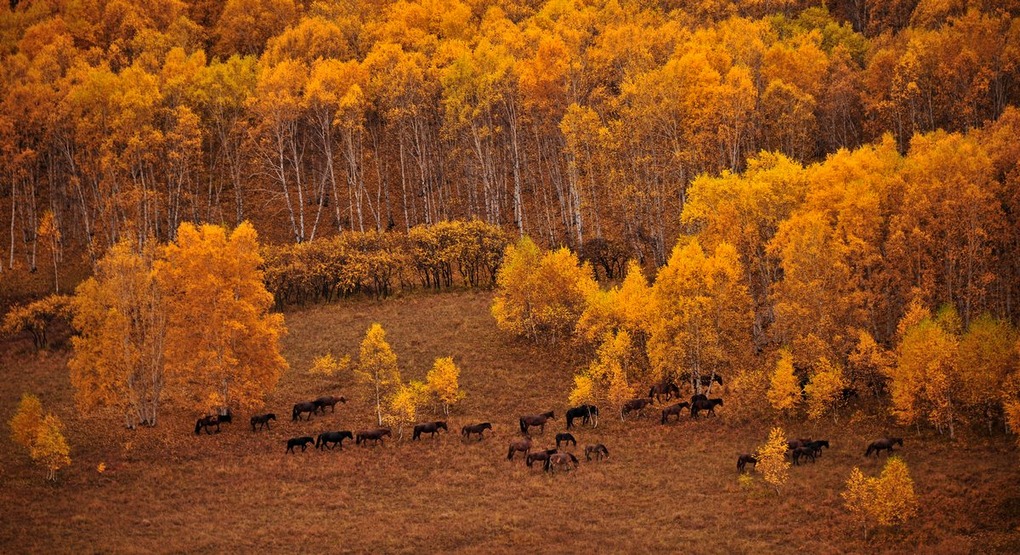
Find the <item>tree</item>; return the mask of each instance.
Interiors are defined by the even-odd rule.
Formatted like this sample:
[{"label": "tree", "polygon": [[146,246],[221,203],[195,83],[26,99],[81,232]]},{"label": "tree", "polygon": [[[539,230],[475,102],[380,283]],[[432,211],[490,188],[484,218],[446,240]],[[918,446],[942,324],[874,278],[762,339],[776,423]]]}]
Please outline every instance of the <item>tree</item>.
[{"label": "tree", "polygon": [[52,323],[59,319],[70,320],[73,313],[73,298],[69,296],[53,294],[23,306],[15,304],[6,314],[0,327],[0,335],[12,336],[27,330],[32,334],[34,347],[37,351],[48,347],[49,343],[47,333]]},{"label": "tree", "polygon": [[801,389],[794,371],[793,356],[789,349],[782,349],[779,354],[779,358],[771,377],[769,390],[766,395],[772,407],[777,410],[787,412],[793,410],[801,399]]},{"label": "tree", "polygon": [[767,442],[758,448],[756,455],[758,462],[755,468],[763,474],[764,480],[778,492],[788,479],[791,463],[786,460],[785,455],[787,448],[787,441],[785,432],[779,426],[771,429]]},{"label": "tree", "polygon": [[274,388],[281,374],[288,366],[280,351],[280,339],[286,332],[283,315],[269,313],[274,298],[265,288],[257,235],[253,227],[246,221],[229,233],[222,227],[208,224],[198,227],[185,223],[178,229],[176,241],[166,246],[162,257],[156,264],[157,275],[165,296],[168,322],[165,346],[167,373],[173,382],[175,393],[200,410],[223,409],[235,404],[250,410],[260,406],[266,394]]},{"label": "tree", "polygon": [[922,308],[922,312],[908,311],[901,323],[902,338],[897,348],[896,363],[888,369],[891,382],[892,412],[903,425],[919,424],[922,418],[932,422],[940,432],[948,428],[950,437],[954,437],[956,419],[955,396],[959,390],[957,365],[958,339],[947,327],[951,328],[958,319],[954,310],[948,309],[935,318]]},{"label": "tree", "polygon": [[314,359],[311,366],[308,370],[309,374],[318,375],[322,375],[331,377],[350,368],[351,357],[347,355],[338,360],[332,353],[327,353]]},{"label": "tree", "polygon": [[74,353],[68,363],[77,406],[85,413],[101,407],[112,407],[122,412],[127,427],[132,429],[139,425],[155,426],[166,383],[166,340],[168,333],[168,316],[164,290],[156,278],[155,259],[157,255],[155,245],[149,244],[138,250],[131,241],[123,241],[114,245],[98,262],[93,276],[78,286],[75,292],[73,326],[79,333],[71,339]]},{"label": "tree", "polygon": [[634,398],[636,391],[629,383],[629,374],[633,371],[634,365],[633,361],[634,357],[630,334],[624,330],[617,332],[607,332],[604,336],[601,344],[597,350],[596,357],[585,370],[574,376],[575,386],[568,397],[572,405],[589,404],[599,405],[605,399],[614,410],[619,410],[623,420],[622,408],[624,404]]},{"label": "tree", "polygon": [[[392,350],[385,337],[385,331],[379,323],[373,323],[367,331],[365,336],[360,345],[358,366],[356,374],[361,382],[372,389],[376,407],[378,425],[383,425],[383,403],[392,395],[396,394],[401,386],[401,378],[396,355]],[[406,412],[408,403],[403,403],[402,408]],[[408,395],[405,391],[405,401]]]},{"label": "tree", "polygon": [[986,422],[990,433],[997,416],[997,411],[1006,399],[1001,393],[1008,377],[1019,370],[1015,348],[1019,335],[1014,327],[1008,322],[995,319],[987,313],[973,320],[959,343],[957,368],[960,382],[966,385],[959,391],[959,398],[973,416]]},{"label": "tree", "polygon": [[807,414],[810,419],[817,419],[821,417],[827,412],[832,412],[834,422],[838,423],[837,406],[846,385],[842,369],[832,363],[827,359],[822,359],[817,365],[815,372],[810,381],[804,388],[804,392],[807,398]]},{"label": "tree", "polygon": [[429,392],[442,403],[444,414],[449,417],[449,407],[464,399],[466,395],[459,387],[459,377],[460,371],[454,362],[452,357],[444,357],[435,359],[433,367],[426,376],[426,384]]},{"label": "tree", "polygon": [[402,439],[402,431],[404,426],[416,422],[419,410],[428,402],[429,392],[427,385],[421,382],[413,380],[407,384],[396,383],[396,387],[387,402],[388,412],[381,420],[380,425],[384,422],[389,425],[397,428],[398,439]]},{"label": "tree", "polygon": [[51,413],[43,417],[41,402],[37,397],[26,393],[22,397],[17,410],[10,423],[13,441],[28,449],[32,460],[47,470],[46,480],[55,480],[56,472],[60,469],[71,464],[70,449],[62,433],[63,425],[60,419]]},{"label": "tree", "polygon": [[847,508],[858,522],[862,525],[866,539],[869,524],[876,524],[880,526],[889,526],[904,523],[917,513],[917,500],[907,466],[899,457],[889,457],[879,478],[866,477],[856,466],[852,471],[842,494]]}]

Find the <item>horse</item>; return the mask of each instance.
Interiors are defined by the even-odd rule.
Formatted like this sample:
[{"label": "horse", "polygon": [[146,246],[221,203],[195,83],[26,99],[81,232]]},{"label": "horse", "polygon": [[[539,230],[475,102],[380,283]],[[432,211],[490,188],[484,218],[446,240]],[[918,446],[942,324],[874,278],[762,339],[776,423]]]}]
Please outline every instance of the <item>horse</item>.
[{"label": "horse", "polygon": [[622,408],[622,415],[628,414],[631,412],[637,412],[639,417],[642,415],[643,409],[652,403],[652,399],[649,397],[644,398],[640,398],[627,401]]},{"label": "horse", "polygon": [[819,440],[806,442],[801,446],[803,447],[812,449],[816,457],[820,457],[822,453],[822,448],[829,448],[829,444],[828,440]]},{"label": "horse", "polygon": [[230,407],[227,407],[224,411],[222,408],[217,416],[219,423],[232,423],[232,411]]},{"label": "horse", "polygon": [[424,423],[414,426],[412,440],[418,440],[422,433],[431,433],[433,439],[440,429],[448,431],[447,423],[444,421],[436,421],[434,422]]},{"label": "horse", "polygon": [[801,438],[793,440],[787,440],[787,450],[792,451],[799,447],[803,446],[808,443],[812,441],[810,438]]},{"label": "horse", "polygon": [[300,446],[303,453],[306,449],[308,444],[316,442],[314,438],[307,436],[298,437],[292,438],[287,441],[287,448],[286,452],[294,453],[294,447]]},{"label": "horse", "polygon": [[529,415],[521,416],[519,420],[520,427],[522,434],[528,434],[529,427],[534,426],[539,426],[541,431],[544,433],[544,424],[550,419],[554,419],[554,414],[553,410],[548,412],[536,415]]},{"label": "horse", "polygon": [[338,402],[345,404],[347,400],[342,396],[338,397],[332,396],[323,396],[325,397],[320,397],[313,401],[315,408],[315,413],[320,411],[324,415],[326,406],[331,407],[331,412],[335,413],[335,406]]},{"label": "horse", "polygon": [[723,406],[723,399],[719,398],[712,398],[714,399],[700,400],[692,404],[690,408],[691,415],[693,418],[697,418],[699,412],[703,410],[707,410],[709,415],[715,416],[714,409],[717,406]]},{"label": "horse", "polygon": [[[716,373],[711,375],[700,375],[698,380],[702,387],[709,387],[713,381],[721,386],[723,385],[723,378],[720,374]],[[688,371],[680,375],[680,381],[685,382],[691,381],[692,377]]]},{"label": "horse", "polygon": [[598,408],[594,405],[583,404],[577,407],[572,408],[566,411],[566,424],[567,429],[571,429],[573,426],[573,420],[576,418],[582,418],[582,424],[589,424],[593,417],[598,417]]},{"label": "horse", "polygon": [[356,444],[366,443],[370,440],[374,441],[378,444],[382,444],[384,435],[392,437],[391,428],[386,427],[369,430],[365,430],[359,431],[356,435]]},{"label": "horse", "polygon": [[568,443],[572,443],[572,445],[576,447],[577,443],[573,435],[569,433],[560,433],[555,436],[557,449],[560,446],[561,442],[565,444]]},{"label": "horse", "polygon": [[691,397],[691,402],[690,400],[691,405],[699,401],[706,401],[708,400],[707,395],[703,394],[696,394]]},{"label": "horse", "polygon": [[484,430],[488,429],[492,429],[491,423],[487,422],[477,424],[469,425],[462,427],[462,437],[470,438],[471,434],[476,434],[479,436],[478,439],[480,442],[483,438],[483,434]]},{"label": "horse", "polygon": [[301,402],[294,405],[292,413],[292,421],[300,420],[300,415],[303,413],[308,413],[308,416],[306,420],[310,420],[312,415],[317,411],[317,407],[314,401],[310,402]]},{"label": "horse", "polygon": [[679,421],[680,415],[684,408],[690,408],[690,403],[686,402],[676,403],[663,409],[661,420],[661,424],[665,425],[668,421],[668,417],[672,415],[676,416],[677,421]]},{"label": "horse", "polygon": [[546,469],[550,455],[557,453],[557,449],[548,449],[546,450],[528,453],[526,457],[526,464],[528,467],[532,467],[535,461],[543,461],[543,468]]},{"label": "horse", "polygon": [[551,454],[545,463],[545,470],[554,473],[557,468],[562,468],[565,470],[569,471],[572,464],[574,469],[577,469],[579,462],[578,460],[573,454],[564,452],[557,452],[552,454]]},{"label": "horse", "polygon": [[338,446],[342,451],[342,443],[343,439],[353,439],[353,435],[351,431],[340,431],[336,432],[326,432],[318,435],[315,446],[318,450],[324,448],[332,449],[333,447],[327,444],[333,443],[333,446]]},{"label": "horse", "polygon": [[674,383],[666,380],[654,385],[650,389],[648,395],[649,398],[654,398],[657,403],[660,402],[662,397],[667,401],[674,397],[679,397],[680,393],[679,387]]},{"label": "horse", "polygon": [[195,426],[194,433],[198,436],[203,428],[207,434],[211,434],[210,428],[215,425],[217,434],[220,432],[220,417],[216,415],[210,415],[198,419]]},{"label": "horse", "polygon": [[891,455],[894,445],[899,444],[902,448],[903,444],[903,438],[883,438],[870,443],[866,451],[865,456],[869,456],[874,451],[877,457],[882,450],[888,450],[887,455]]},{"label": "horse", "polygon": [[264,427],[271,430],[269,423],[270,420],[276,421],[276,415],[272,413],[269,413],[261,415],[256,415],[251,417],[250,422],[252,427],[252,431],[255,432],[256,430],[256,424],[258,424],[260,430]]},{"label": "horse", "polygon": [[738,472],[743,472],[747,463],[751,463],[752,468],[756,469],[757,458],[750,454],[739,454],[737,462],[737,468]]},{"label": "horse", "polygon": [[509,445],[507,459],[512,460],[515,452],[520,451],[525,453],[525,455],[529,454],[530,449],[532,445],[532,440],[529,436],[525,436],[525,439],[511,442]]},{"label": "horse", "polygon": [[802,457],[806,457],[810,458],[811,462],[815,463],[816,457],[815,451],[813,448],[802,446],[793,450],[792,454],[793,464],[795,465],[799,465],[799,459]]},{"label": "horse", "polygon": [[597,461],[602,459],[604,457],[608,458],[609,454],[606,446],[600,443],[595,445],[587,445],[585,448],[585,452],[586,460],[591,461],[593,456]]}]

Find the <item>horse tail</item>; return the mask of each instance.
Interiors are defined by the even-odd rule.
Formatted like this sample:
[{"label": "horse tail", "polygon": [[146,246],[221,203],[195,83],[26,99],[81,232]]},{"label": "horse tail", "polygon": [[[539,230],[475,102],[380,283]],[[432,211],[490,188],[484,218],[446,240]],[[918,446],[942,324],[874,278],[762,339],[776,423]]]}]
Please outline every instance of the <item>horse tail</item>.
[{"label": "horse tail", "polygon": [[194,432],[197,436],[200,432],[202,425],[202,419],[200,419],[196,421]]},{"label": "horse tail", "polygon": [[509,448],[507,458],[507,460],[512,460],[514,452],[514,449],[512,445]]},{"label": "horse tail", "polygon": [[519,419],[520,428],[522,433],[526,434],[527,432],[527,425],[524,418],[523,417]]},{"label": "horse tail", "polygon": [[299,414],[300,414],[297,406],[295,405],[293,409],[292,416],[292,421],[296,421],[298,418]]}]

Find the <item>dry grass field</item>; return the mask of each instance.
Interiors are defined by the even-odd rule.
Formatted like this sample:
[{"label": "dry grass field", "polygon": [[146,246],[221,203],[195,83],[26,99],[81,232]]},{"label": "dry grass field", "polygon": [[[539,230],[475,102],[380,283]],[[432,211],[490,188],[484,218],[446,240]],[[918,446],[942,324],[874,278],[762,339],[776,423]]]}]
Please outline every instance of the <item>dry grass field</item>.
[{"label": "dry grass field", "polygon": [[[1011,438],[966,430],[955,443],[926,431],[896,429],[865,402],[846,424],[781,422],[790,435],[830,439],[832,446],[816,464],[792,468],[790,481],[779,496],[763,487],[741,488],[735,468],[736,455],[762,444],[773,421],[742,427],[728,421],[725,406],[717,417],[660,427],[656,416],[624,422],[605,413],[598,429],[578,429],[580,469],[553,476],[506,457],[507,442],[517,437],[517,415],[555,409],[557,420],[535,442],[544,448],[564,426],[563,414],[572,374],[581,361],[568,348],[528,345],[499,336],[488,311],[489,293],[462,292],[318,306],[288,313],[285,355],[292,366],[266,405],[281,417],[270,432],[252,433],[245,413],[216,436],[192,434],[195,413],[165,410],[157,428],[125,431],[116,418],[81,418],[73,408],[64,351],[33,355],[28,339],[0,345],[0,447],[0,552],[369,552],[392,553],[446,552],[755,553],[925,552],[929,553],[1020,552],[1020,464]],[[462,372],[461,385],[468,396],[450,417],[451,434],[416,442],[388,442],[383,446],[284,455],[286,437],[372,426],[372,410],[348,380],[307,375],[312,358],[327,351],[356,356],[358,343],[371,322],[382,322],[406,378],[422,378],[436,356],[453,355]],[[875,531],[867,544],[850,521],[839,495],[853,465],[875,476],[883,463],[862,457],[866,443],[888,431],[905,436],[904,456],[921,500],[919,516],[901,529]],[[7,424],[22,392],[32,391],[65,420],[74,463],[51,485],[10,440]],[[328,392],[353,397],[351,402],[309,422],[290,422],[290,405]],[[462,424],[493,421],[496,436],[465,444],[457,433]],[[601,463],[583,461],[584,443],[605,442],[612,456]]]}]

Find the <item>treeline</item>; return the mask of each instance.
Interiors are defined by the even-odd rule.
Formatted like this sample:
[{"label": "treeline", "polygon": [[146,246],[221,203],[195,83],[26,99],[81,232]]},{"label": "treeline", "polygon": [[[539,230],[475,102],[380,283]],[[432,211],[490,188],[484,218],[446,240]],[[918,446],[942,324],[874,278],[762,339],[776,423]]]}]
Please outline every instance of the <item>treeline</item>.
[{"label": "treeline", "polygon": [[692,229],[677,218],[689,197],[689,185],[697,175],[748,170],[747,158],[767,149],[804,164],[844,148],[854,148],[890,133],[901,154],[917,132],[968,130],[999,117],[1016,99],[1020,36],[1016,2],[828,1],[823,7],[802,1],[488,1],[432,0],[367,2],[271,0],[181,1],[27,0],[0,7],[0,236],[8,250],[2,268],[54,269],[81,255],[91,264],[122,238],[172,240],[181,222],[212,222],[233,226],[249,219],[267,242],[300,244],[350,231],[409,230],[447,220],[473,218],[535,237],[544,244],[581,248],[591,240],[610,240],[649,266],[665,264],[671,244]]}]

